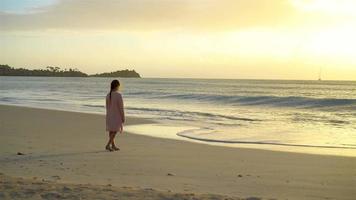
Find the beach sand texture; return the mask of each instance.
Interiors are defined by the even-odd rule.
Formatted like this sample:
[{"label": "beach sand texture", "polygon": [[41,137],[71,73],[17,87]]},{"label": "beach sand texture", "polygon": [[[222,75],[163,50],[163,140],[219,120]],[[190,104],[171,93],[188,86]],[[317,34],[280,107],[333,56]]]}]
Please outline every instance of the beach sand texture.
[{"label": "beach sand texture", "polygon": [[[279,152],[253,149],[220,147],[175,140],[156,138],[126,133],[118,135],[117,142],[122,151],[116,152],[105,152],[104,148],[107,138],[105,131],[105,118],[101,115],[79,113],[10,106],[0,106],[0,174],[0,199],[53,199],[60,198],[77,199],[82,198],[95,199],[225,199],[229,197],[239,199],[356,199],[356,158]],[[128,117],[126,125],[135,124],[150,123],[150,120]]]}]

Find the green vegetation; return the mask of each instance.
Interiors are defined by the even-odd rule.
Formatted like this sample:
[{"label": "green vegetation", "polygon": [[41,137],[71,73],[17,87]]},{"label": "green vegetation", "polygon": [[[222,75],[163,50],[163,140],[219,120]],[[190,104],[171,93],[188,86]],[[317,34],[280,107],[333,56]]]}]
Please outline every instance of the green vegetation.
[{"label": "green vegetation", "polygon": [[129,70],[125,69],[127,70],[121,70],[113,72],[97,74],[93,75],[90,76],[99,77],[133,77],[140,78],[140,75],[134,70]]},{"label": "green vegetation", "polygon": [[11,67],[8,65],[0,65],[0,76],[36,76],[57,77],[131,77],[140,78],[140,75],[134,70],[121,70],[113,72],[108,73],[104,73],[92,75],[88,75],[88,74],[82,72],[75,68],[73,69],[71,68],[62,70],[62,68],[49,66],[45,68],[47,69],[37,69],[31,70],[23,68],[15,68]]},{"label": "green vegetation", "polygon": [[37,69],[31,70],[23,68],[18,68],[16,69],[7,65],[0,65],[0,76],[43,76],[64,77],[85,77],[89,75],[79,71],[78,69],[74,69],[70,68],[68,69],[62,70],[58,67],[53,67],[49,66],[44,69]]}]

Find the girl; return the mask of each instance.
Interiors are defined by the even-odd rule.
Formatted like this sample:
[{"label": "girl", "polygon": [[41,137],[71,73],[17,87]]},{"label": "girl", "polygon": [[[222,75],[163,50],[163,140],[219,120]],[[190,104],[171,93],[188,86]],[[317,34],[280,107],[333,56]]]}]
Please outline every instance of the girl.
[{"label": "girl", "polygon": [[116,151],[120,149],[115,145],[114,139],[118,130],[121,134],[123,130],[123,123],[125,122],[125,118],[123,100],[121,95],[118,91],[120,84],[121,83],[117,80],[113,80],[111,83],[110,92],[107,94],[106,99],[106,129],[109,133],[109,140],[105,148],[106,150],[111,151]]}]

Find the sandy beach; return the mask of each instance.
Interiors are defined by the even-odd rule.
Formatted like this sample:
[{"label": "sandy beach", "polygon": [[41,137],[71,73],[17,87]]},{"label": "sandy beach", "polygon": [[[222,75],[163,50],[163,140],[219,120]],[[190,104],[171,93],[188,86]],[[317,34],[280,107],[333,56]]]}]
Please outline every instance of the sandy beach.
[{"label": "sandy beach", "polygon": [[[356,193],[356,157],[317,155],[241,148],[229,148],[168,139],[155,138],[126,132],[118,136],[117,142],[122,151],[114,152],[104,152],[104,147],[107,137],[105,130],[105,118],[101,115],[9,106],[0,106],[0,199],[81,199],[230,199],[355,199]],[[151,120],[128,117],[126,126],[137,124],[152,123]]]}]

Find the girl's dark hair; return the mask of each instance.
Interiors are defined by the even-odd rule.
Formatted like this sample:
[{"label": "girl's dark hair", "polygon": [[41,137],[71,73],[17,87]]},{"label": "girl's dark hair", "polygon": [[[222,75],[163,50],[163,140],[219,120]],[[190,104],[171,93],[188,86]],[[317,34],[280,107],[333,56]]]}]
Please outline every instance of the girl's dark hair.
[{"label": "girl's dark hair", "polygon": [[120,82],[119,81],[115,79],[115,81],[114,79],[111,83],[109,97],[110,95],[110,102],[111,100],[111,94],[113,90],[120,86]]}]

